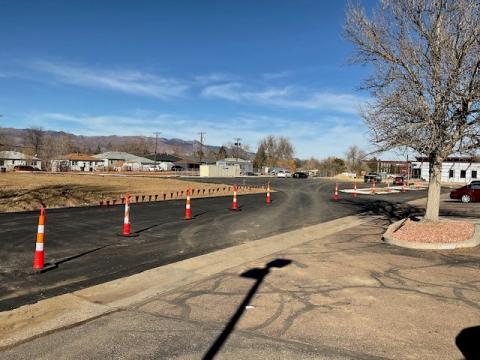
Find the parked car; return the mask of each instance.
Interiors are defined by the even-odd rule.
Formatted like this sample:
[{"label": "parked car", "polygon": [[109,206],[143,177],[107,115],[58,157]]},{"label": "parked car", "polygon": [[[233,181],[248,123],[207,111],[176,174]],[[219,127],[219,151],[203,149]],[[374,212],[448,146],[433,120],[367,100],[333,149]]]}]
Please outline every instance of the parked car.
[{"label": "parked car", "polygon": [[41,170],[35,167],[31,166],[22,165],[18,165],[13,167],[14,171],[41,171]]},{"label": "parked car", "polygon": [[183,169],[183,167],[176,165],[174,166],[172,166],[171,171],[182,171]]},{"label": "parked car", "polygon": [[395,177],[393,181],[393,185],[402,185],[406,184],[406,179],[402,176],[399,176]]},{"label": "parked car", "polygon": [[308,178],[308,174],[304,172],[296,172],[292,174],[292,177],[295,178]]},{"label": "parked car", "polygon": [[285,170],[279,170],[276,175],[277,177],[290,178],[292,177],[292,175],[289,171]]},{"label": "parked car", "polygon": [[364,176],[364,181],[365,183],[370,182],[375,182],[379,183],[382,181],[382,177],[380,174],[373,172],[369,173]]},{"label": "parked car", "polygon": [[469,203],[475,201],[480,201],[480,181],[472,181],[471,183],[455,190],[451,191],[450,196],[451,199],[458,199],[465,203]]}]

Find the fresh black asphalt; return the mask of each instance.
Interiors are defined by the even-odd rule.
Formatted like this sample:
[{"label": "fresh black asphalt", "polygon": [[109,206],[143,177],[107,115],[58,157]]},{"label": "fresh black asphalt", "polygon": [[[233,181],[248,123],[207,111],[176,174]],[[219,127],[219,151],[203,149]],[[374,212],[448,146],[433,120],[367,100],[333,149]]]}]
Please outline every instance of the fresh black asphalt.
[{"label": "fresh black asphalt", "polygon": [[[148,269],[272,235],[354,214],[369,216],[373,214],[384,215],[394,220],[417,210],[404,205],[406,201],[426,196],[425,191],[415,191],[390,195],[360,196],[355,199],[349,194],[342,194],[339,202],[332,201],[334,183],[326,180],[312,179],[271,179],[274,192],[271,206],[265,205],[265,194],[239,196],[239,202],[242,211],[234,212],[227,210],[231,204],[231,197],[192,199],[192,209],[195,219],[188,221],[183,220],[185,200],[131,204],[132,231],[137,233],[139,237],[125,238],[120,236],[123,222],[123,206],[70,208],[47,210],[45,250],[47,263],[56,263],[57,267],[40,274],[32,274],[32,267],[38,216],[38,212],[10,213],[0,214],[0,311],[6,310],[54,296],[137,273]],[[219,180],[206,179],[205,182],[234,183],[257,185],[266,183],[265,178],[247,178],[243,179]]]}]

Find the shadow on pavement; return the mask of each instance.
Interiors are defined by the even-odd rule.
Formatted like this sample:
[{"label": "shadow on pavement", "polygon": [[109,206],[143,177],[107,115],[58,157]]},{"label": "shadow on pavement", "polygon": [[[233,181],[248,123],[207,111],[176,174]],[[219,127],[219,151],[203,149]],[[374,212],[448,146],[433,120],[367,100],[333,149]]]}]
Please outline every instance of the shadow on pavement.
[{"label": "shadow on pavement", "polygon": [[293,261],[286,259],[276,259],[266,264],[265,268],[253,268],[241,274],[242,277],[247,278],[255,279],[256,281],[232,317],[219,336],[211,346],[204,356],[203,360],[213,359],[220,350],[228,338],[231,332],[234,330],[235,326],[241,317],[247,306],[257,291],[259,287],[272,268],[281,268],[289,265]]},{"label": "shadow on pavement", "polygon": [[465,328],[457,335],[456,340],[456,344],[458,348],[462,353],[466,360],[480,359],[480,325],[475,327]]},{"label": "shadow on pavement", "polygon": [[348,199],[341,199],[340,202],[346,203],[351,205],[357,207],[362,216],[367,216],[378,215],[386,218],[392,223],[401,220],[401,219],[415,217],[424,214],[424,210],[418,208],[414,206],[403,203],[393,203],[388,201],[382,200],[377,200],[365,202],[360,202]]}]

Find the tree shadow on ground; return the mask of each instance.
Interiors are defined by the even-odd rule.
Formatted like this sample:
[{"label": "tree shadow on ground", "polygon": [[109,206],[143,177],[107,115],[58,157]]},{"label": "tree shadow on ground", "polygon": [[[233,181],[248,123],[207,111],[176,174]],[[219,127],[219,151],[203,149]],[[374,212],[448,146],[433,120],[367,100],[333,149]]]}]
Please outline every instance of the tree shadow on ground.
[{"label": "tree shadow on ground", "polygon": [[292,260],[286,259],[276,259],[266,264],[265,268],[253,268],[241,274],[241,277],[255,279],[256,281],[230,320],[221,333],[205,354],[203,358],[205,360],[213,359],[221,349],[238,322],[246,308],[262,283],[272,268],[282,268],[291,264]]},{"label": "tree shadow on ground", "polygon": [[349,199],[342,199],[341,202],[356,207],[361,215],[366,217],[371,216],[381,216],[386,218],[391,223],[407,218],[414,218],[424,214],[424,210],[409,204],[401,203],[394,203],[383,200],[377,200],[362,202]]}]

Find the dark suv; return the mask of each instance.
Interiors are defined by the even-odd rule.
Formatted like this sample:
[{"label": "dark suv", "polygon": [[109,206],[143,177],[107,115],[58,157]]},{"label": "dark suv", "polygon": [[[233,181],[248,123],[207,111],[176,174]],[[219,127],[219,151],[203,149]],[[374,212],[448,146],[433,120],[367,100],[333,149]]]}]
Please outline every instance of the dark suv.
[{"label": "dark suv", "polygon": [[372,172],[367,174],[364,177],[364,181],[365,183],[370,182],[374,182],[379,183],[382,181],[382,177],[381,175],[377,173]]},{"label": "dark suv", "polygon": [[450,196],[451,199],[460,199],[462,202],[467,203],[474,201],[480,201],[480,181],[472,181],[471,183],[455,190],[451,191]]}]

